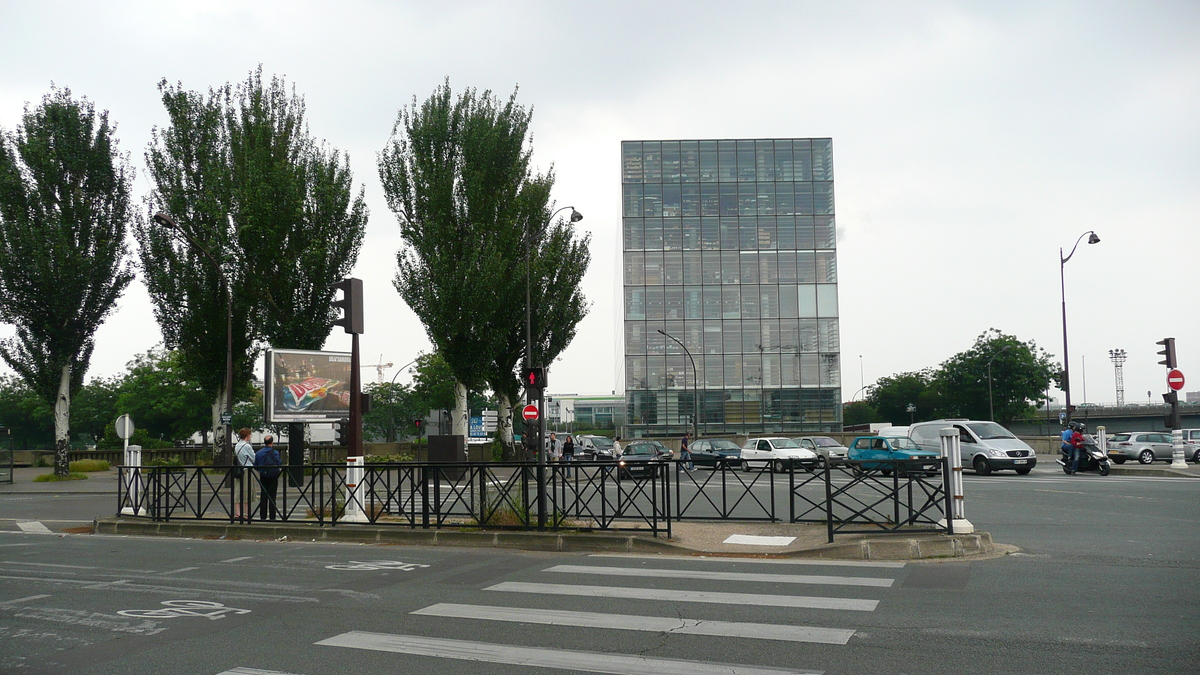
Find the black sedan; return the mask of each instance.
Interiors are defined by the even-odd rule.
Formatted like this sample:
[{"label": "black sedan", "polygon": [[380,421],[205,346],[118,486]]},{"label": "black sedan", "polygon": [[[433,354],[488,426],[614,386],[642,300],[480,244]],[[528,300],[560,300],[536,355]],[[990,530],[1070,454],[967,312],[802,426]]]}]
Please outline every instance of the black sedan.
[{"label": "black sedan", "polygon": [[621,456],[618,460],[619,474],[620,478],[629,479],[642,479],[651,477],[665,464],[664,457],[670,457],[670,452],[662,444],[655,441],[636,441],[623,448]]},{"label": "black sedan", "polygon": [[698,466],[708,466],[714,469],[722,463],[728,466],[735,466],[740,465],[741,448],[731,440],[723,439],[700,439],[693,442],[689,448],[693,463]]}]

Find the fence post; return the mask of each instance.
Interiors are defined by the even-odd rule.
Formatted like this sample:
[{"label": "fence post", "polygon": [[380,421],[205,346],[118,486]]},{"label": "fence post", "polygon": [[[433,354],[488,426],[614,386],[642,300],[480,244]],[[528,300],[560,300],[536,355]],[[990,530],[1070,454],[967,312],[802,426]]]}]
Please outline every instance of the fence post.
[{"label": "fence post", "polygon": [[367,522],[367,518],[364,512],[363,488],[362,484],[365,477],[364,458],[360,456],[346,458],[345,504],[342,520],[346,522]]},{"label": "fence post", "polygon": [[943,520],[939,521],[938,525],[947,528],[948,533],[968,534],[974,532],[974,527],[965,517],[962,471],[959,432],[957,428],[949,427],[939,430],[942,456],[947,459],[950,476],[950,509]]},{"label": "fence post", "polygon": [[829,544],[834,542],[833,508],[832,499],[831,474],[831,462],[827,461],[825,464],[825,473],[824,477],[825,487],[825,504],[827,527],[827,538]]}]

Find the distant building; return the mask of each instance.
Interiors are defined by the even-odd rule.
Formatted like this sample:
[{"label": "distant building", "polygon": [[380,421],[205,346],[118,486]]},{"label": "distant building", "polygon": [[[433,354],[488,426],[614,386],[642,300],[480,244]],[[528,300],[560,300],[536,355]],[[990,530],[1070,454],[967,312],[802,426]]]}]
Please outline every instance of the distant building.
[{"label": "distant building", "polygon": [[[631,437],[675,435],[691,427],[696,410],[701,434],[776,433],[841,430],[840,361],[832,142],[830,138],[737,140],[629,141],[622,142],[625,383],[625,432]],[[672,337],[685,345],[695,361],[691,361]]]}]

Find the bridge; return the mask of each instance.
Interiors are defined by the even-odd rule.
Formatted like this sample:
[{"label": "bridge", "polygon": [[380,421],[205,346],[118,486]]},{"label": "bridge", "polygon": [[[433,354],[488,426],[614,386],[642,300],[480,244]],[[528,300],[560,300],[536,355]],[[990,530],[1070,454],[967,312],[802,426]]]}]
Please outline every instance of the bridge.
[{"label": "bridge", "polygon": [[[1077,404],[1072,418],[1087,424],[1088,430],[1094,430],[1098,426],[1105,426],[1108,433],[1123,431],[1168,431],[1164,418],[1170,411],[1170,406],[1164,403],[1128,404],[1121,405],[1111,404]],[[1009,428],[1016,435],[1043,436],[1057,435],[1061,430],[1059,415],[1066,410],[1062,404],[1039,408],[1034,419],[1013,422]],[[1181,401],[1179,407],[1183,428],[1200,428],[1200,402],[1185,403]]]}]

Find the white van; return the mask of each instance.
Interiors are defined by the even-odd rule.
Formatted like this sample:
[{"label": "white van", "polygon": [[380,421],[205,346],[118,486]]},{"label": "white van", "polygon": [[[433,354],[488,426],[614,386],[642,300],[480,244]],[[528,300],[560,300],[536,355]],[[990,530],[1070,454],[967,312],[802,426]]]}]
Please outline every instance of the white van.
[{"label": "white van", "polygon": [[1036,464],[1036,453],[1032,448],[996,422],[961,419],[944,419],[914,424],[909,429],[909,437],[922,448],[941,452],[940,429],[951,427],[959,429],[961,460],[964,467],[972,467],[978,475],[987,475],[996,470],[1014,470],[1021,475],[1029,474]]}]

